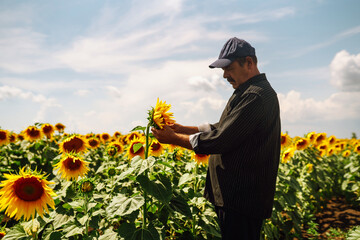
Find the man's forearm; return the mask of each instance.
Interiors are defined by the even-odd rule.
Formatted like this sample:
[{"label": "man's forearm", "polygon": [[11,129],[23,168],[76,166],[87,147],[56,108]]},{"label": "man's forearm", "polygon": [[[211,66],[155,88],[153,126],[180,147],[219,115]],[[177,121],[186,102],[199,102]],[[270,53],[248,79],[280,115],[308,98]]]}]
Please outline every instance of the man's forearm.
[{"label": "man's forearm", "polygon": [[192,150],[193,149],[191,144],[189,140],[189,135],[185,134],[182,134],[176,133],[176,137],[177,136],[174,142],[174,144],[182,147],[185,148]]},{"label": "man's forearm", "polygon": [[188,135],[194,134],[198,132],[199,132],[199,130],[197,126],[181,126],[178,133]]}]

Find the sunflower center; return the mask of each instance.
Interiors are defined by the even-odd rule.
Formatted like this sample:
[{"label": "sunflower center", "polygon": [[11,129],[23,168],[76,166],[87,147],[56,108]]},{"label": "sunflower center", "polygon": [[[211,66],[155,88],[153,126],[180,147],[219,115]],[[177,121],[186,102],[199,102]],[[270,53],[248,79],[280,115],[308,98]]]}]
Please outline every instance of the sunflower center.
[{"label": "sunflower center", "polygon": [[286,137],[285,136],[281,136],[281,144],[284,144],[286,140]]},{"label": "sunflower center", "polygon": [[158,143],[153,143],[151,146],[153,151],[155,151],[159,150],[161,145]]},{"label": "sunflower center", "polygon": [[92,147],[94,147],[98,145],[98,142],[96,140],[92,139],[93,140],[89,140],[89,145]]},{"label": "sunflower center", "polygon": [[74,160],[73,158],[69,157],[64,161],[64,166],[69,170],[70,170],[74,171],[79,169],[81,165],[81,161],[77,159]]},{"label": "sunflower center", "polygon": [[40,181],[35,177],[31,177],[29,178],[21,178],[16,181],[14,185],[15,190],[15,194],[21,199],[25,201],[35,201],[39,199],[40,199],[44,192],[44,189]]},{"label": "sunflower center", "polygon": [[207,157],[207,155],[205,154],[197,154],[198,157],[201,158]]},{"label": "sunflower center", "polygon": [[7,136],[5,132],[1,131],[0,132],[0,140],[5,140]]},{"label": "sunflower center", "polygon": [[40,131],[38,129],[32,128],[33,129],[28,129],[27,131],[28,135],[32,137],[36,137],[40,136]]},{"label": "sunflower center", "polygon": [[46,134],[48,134],[52,132],[53,128],[50,126],[46,126],[43,128],[43,132]]},{"label": "sunflower center", "polygon": [[82,140],[78,138],[74,138],[69,141],[64,143],[63,148],[64,146],[64,148],[67,152],[71,152],[73,151],[78,152],[78,150],[82,148],[83,144],[83,140]]}]

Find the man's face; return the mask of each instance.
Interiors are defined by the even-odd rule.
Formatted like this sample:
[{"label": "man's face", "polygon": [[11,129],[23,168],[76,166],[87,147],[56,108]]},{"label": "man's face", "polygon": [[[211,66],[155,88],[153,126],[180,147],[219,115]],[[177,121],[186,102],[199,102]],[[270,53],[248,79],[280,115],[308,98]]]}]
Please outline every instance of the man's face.
[{"label": "man's face", "polygon": [[247,62],[245,63],[243,67],[236,61],[234,61],[228,66],[224,68],[221,68],[224,70],[223,77],[227,79],[229,83],[233,86],[234,89],[237,89],[242,83],[246,82],[249,78],[249,70],[247,67]]}]

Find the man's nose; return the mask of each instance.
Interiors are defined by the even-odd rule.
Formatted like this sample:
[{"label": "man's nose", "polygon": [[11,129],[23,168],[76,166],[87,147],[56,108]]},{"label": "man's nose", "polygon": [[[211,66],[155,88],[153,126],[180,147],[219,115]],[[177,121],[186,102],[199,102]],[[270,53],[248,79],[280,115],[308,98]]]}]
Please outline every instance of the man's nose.
[{"label": "man's nose", "polygon": [[226,70],[224,70],[223,74],[223,78],[227,78],[228,76],[228,74]]}]

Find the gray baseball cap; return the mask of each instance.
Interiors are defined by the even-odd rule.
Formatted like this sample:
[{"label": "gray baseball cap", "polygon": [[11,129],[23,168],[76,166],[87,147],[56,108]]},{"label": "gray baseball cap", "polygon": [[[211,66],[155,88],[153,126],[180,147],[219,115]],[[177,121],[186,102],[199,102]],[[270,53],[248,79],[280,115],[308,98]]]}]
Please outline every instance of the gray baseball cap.
[{"label": "gray baseball cap", "polygon": [[223,47],[217,60],[210,65],[208,66],[211,68],[222,68],[227,66],[231,64],[235,59],[248,56],[255,56],[255,48],[252,47],[249,43],[244,40],[233,37],[227,41]]}]

